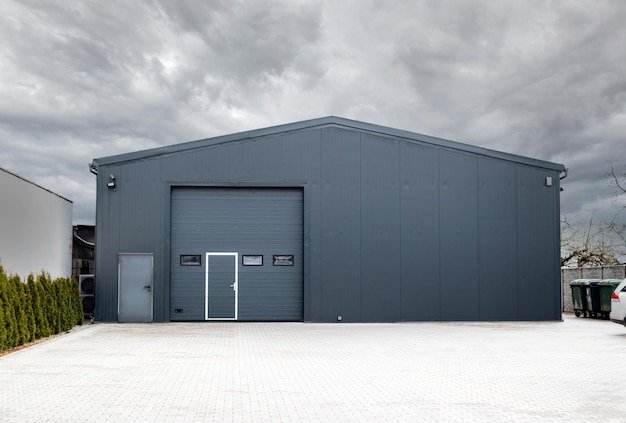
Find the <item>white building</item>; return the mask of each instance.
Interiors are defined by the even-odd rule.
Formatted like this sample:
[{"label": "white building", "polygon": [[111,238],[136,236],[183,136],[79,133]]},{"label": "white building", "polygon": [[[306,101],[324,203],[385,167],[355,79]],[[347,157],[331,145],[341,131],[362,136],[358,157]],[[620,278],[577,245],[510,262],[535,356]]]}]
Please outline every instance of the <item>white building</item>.
[{"label": "white building", "polygon": [[18,176],[0,167],[0,263],[8,274],[17,274],[24,279],[31,272],[35,274],[46,271],[53,277],[67,277],[71,276],[72,256],[72,220],[73,202]]}]

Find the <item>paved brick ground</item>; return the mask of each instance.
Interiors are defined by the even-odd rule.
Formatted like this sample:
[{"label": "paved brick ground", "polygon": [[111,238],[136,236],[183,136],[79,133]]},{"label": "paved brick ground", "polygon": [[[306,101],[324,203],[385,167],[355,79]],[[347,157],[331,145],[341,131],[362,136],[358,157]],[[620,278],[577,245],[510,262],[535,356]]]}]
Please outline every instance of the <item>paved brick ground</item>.
[{"label": "paved brick ground", "polygon": [[481,422],[626,422],[626,328],[606,321],[566,317],[564,322],[548,323],[413,323],[391,324],[213,323],[125,324],[98,324],[80,328],[62,336],[0,358],[0,422],[50,421],[55,422],[109,421],[218,422],[376,421]]}]

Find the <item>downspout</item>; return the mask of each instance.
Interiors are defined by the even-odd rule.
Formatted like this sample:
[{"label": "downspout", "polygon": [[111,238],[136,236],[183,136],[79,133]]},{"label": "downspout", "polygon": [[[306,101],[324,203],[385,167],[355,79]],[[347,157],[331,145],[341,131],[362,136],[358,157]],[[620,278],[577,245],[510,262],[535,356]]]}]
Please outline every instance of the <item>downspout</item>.
[{"label": "downspout", "polygon": [[[564,308],[563,281],[563,271],[561,266],[559,265],[559,289],[560,296],[559,300],[560,304],[561,320],[562,323],[564,321],[563,314]],[[557,203],[559,220],[558,218],[559,225],[558,244],[558,250],[559,264],[561,263],[561,245],[560,222],[560,197]],[[559,177],[560,181],[564,179],[568,176],[568,169],[564,168],[563,172],[560,172]],[[559,187],[559,191],[563,191],[563,187]]]}]

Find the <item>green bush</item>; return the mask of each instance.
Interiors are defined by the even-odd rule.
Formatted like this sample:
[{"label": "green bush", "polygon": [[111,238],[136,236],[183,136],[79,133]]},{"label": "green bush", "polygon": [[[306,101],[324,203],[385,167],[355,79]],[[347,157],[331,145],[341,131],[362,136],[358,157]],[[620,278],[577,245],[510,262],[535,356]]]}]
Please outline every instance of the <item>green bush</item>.
[{"label": "green bush", "polygon": [[3,310],[4,318],[3,322],[5,330],[5,335],[3,345],[3,349],[11,348],[15,346],[19,345],[19,331],[17,326],[16,305],[18,301],[17,295],[15,293],[13,287],[3,269],[0,265],[0,298],[3,304]]},{"label": "green bush", "polygon": [[52,281],[48,274],[42,273],[36,276],[30,274],[25,284],[15,275],[8,276],[0,265],[0,350],[12,348],[31,341],[69,330],[78,324],[82,324],[83,318],[82,304],[77,282],[70,278],[58,278]]},{"label": "green bush", "polygon": [[30,291],[30,295],[33,309],[34,329],[36,339],[42,338],[50,335],[50,333],[44,313],[43,304],[44,299],[43,290],[41,283],[35,281],[34,275],[29,275],[27,285]]},{"label": "green bush", "polygon": [[4,322],[5,322],[4,315],[4,309],[3,305],[4,303],[1,297],[0,298],[0,351],[4,349],[5,348],[6,338],[6,330]]},{"label": "green bush", "polygon": [[14,304],[15,314],[17,320],[18,340],[18,345],[20,345],[31,341],[29,322],[29,318],[27,314],[28,304],[29,300],[25,293],[23,284],[18,276],[13,275],[9,279],[16,299]]}]

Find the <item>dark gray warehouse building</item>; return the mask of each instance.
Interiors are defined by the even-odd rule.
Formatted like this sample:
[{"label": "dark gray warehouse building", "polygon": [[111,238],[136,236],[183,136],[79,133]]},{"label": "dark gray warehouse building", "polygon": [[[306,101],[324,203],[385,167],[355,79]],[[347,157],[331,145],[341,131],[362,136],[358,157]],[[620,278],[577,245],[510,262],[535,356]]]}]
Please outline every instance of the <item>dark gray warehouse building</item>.
[{"label": "dark gray warehouse building", "polygon": [[559,223],[560,175],[565,171],[563,165],[475,147],[442,139],[336,117],[328,117],[93,160],[91,171],[97,174],[96,255],[96,321],[147,322],[217,320],[347,322],[539,320],[561,319]]}]

